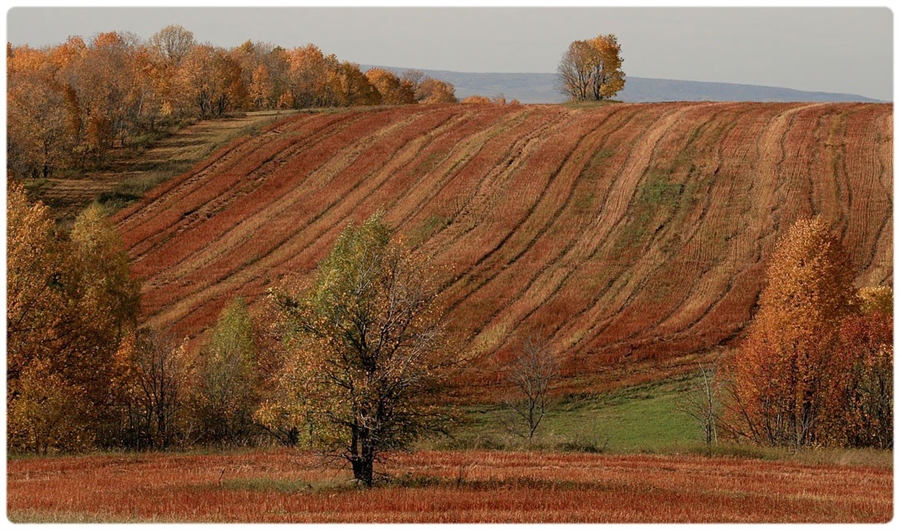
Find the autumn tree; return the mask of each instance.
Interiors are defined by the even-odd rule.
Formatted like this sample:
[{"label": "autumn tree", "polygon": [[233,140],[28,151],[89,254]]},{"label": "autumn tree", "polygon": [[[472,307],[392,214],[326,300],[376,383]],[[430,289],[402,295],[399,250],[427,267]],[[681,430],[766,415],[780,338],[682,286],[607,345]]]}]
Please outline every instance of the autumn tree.
[{"label": "autumn tree", "polygon": [[7,60],[7,168],[15,176],[20,178],[53,176],[54,171],[68,167],[76,141],[75,132],[80,125],[70,109],[74,100],[73,95],[65,90],[57,79],[58,68],[43,51],[18,46],[12,50],[12,54]]},{"label": "autumn tree", "polygon": [[162,59],[170,64],[177,65],[184,59],[196,44],[194,37],[192,32],[179,25],[169,25],[152,35],[149,41],[151,46]]},{"label": "autumn tree", "polygon": [[237,298],[224,309],[211,333],[209,344],[204,349],[199,360],[197,384],[194,399],[202,440],[219,443],[234,443],[246,440],[253,428],[253,414],[257,404],[256,353],[253,324],[247,307],[242,298]]},{"label": "autumn tree", "polygon": [[893,329],[892,290],[888,287],[862,289],[859,294],[859,311],[847,317],[841,325],[839,347],[848,359],[850,368],[845,375],[848,382],[845,392],[839,396],[842,400],[835,403],[830,416],[838,441],[845,445],[886,449],[893,449]]},{"label": "autumn tree", "polygon": [[311,445],[328,454],[345,459],[351,465],[355,479],[371,487],[374,476],[373,465],[385,451],[405,447],[424,434],[442,430],[447,417],[436,400],[450,363],[441,347],[442,321],[435,303],[436,292],[433,277],[424,265],[397,241],[393,241],[381,215],[376,214],[359,226],[349,225],[340,235],[331,253],[319,264],[313,284],[297,295],[273,292],[272,299],[281,313],[292,357],[283,376],[293,384],[298,401],[292,404],[298,425],[305,425]]},{"label": "autumn tree", "polygon": [[417,101],[424,104],[435,103],[457,103],[458,101],[455,95],[455,88],[451,83],[438,80],[427,76],[418,86],[415,92]]},{"label": "autumn tree", "polygon": [[[45,452],[80,427],[59,422],[54,416],[65,418],[72,417],[64,399],[46,394],[54,388],[67,389],[62,382],[57,381],[55,387],[44,387],[40,376],[49,372],[48,361],[61,344],[59,323],[63,317],[66,300],[61,279],[64,266],[55,232],[54,222],[47,207],[40,203],[30,203],[22,186],[11,181],[7,193],[7,290],[6,369],[8,448],[13,449],[30,449]],[[58,432],[50,432],[55,424]],[[35,417],[37,413],[44,414],[42,418]],[[40,413],[42,405],[46,410]]]},{"label": "autumn tree", "polygon": [[365,74],[368,80],[381,96],[382,104],[389,105],[402,105],[415,103],[415,94],[410,84],[402,82],[400,78],[392,72],[384,69],[377,68],[373,68],[368,70]]},{"label": "autumn tree", "polygon": [[515,394],[507,401],[507,405],[524,427],[524,437],[531,443],[535,433],[546,413],[548,405],[549,391],[559,374],[559,366],[547,340],[537,336],[527,336],[523,342],[521,349],[505,367],[507,381],[512,385]]},{"label": "autumn tree", "polygon": [[269,44],[247,41],[232,50],[195,42],[193,34],[179,25],[165,27],[145,42],[128,32],[106,32],[97,34],[87,41],[75,35],[60,45],[39,49],[7,45],[7,169],[18,178],[49,177],[58,171],[103,166],[111,150],[129,145],[131,141],[149,139],[160,126],[179,125],[189,120],[221,117],[233,111],[390,104],[456,102],[453,86],[412,70],[399,78],[388,71],[375,69],[370,75],[363,74],[355,63],[343,61],[311,44],[289,50]]},{"label": "autumn tree", "polygon": [[[115,230],[97,207],[90,208],[78,216],[68,240],[57,235],[47,209],[39,203],[30,204],[20,185],[10,185],[8,198],[7,373],[7,405],[10,411],[10,443],[18,449],[67,450],[91,444],[101,435],[110,419],[113,402],[109,382],[113,375],[113,357],[123,338],[135,326],[140,285],[131,277],[128,261]],[[63,433],[60,425],[69,425]]]},{"label": "autumn tree", "polygon": [[382,97],[378,90],[371,84],[369,80],[360,70],[358,64],[346,61],[339,64],[334,72],[336,77],[337,97],[338,106],[378,105],[382,103]]},{"label": "autumn tree", "polygon": [[188,388],[193,368],[184,341],[178,341],[169,333],[148,328],[141,328],[128,335],[116,353],[114,364],[116,375],[111,381],[119,400],[119,440],[127,447],[142,449],[162,449],[174,446],[186,436]]},{"label": "autumn tree", "polygon": [[560,61],[557,72],[561,92],[572,100],[579,101],[591,100],[596,101],[611,98],[625,86],[625,75],[622,69],[621,46],[614,34],[600,35],[592,39],[572,42]]},{"label": "autumn tree", "polygon": [[732,401],[728,426],[733,435],[769,445],[805,446],[829,442],[825,419],[846,386],[850,360],[839,348],[839,331],[843,320],[853,309],[852,273],[847,256],[822,219],[799,220],[777,244],[767,271],[766,284],[759,298],[759,309],[751,324],[746,342],[729,365]]}]

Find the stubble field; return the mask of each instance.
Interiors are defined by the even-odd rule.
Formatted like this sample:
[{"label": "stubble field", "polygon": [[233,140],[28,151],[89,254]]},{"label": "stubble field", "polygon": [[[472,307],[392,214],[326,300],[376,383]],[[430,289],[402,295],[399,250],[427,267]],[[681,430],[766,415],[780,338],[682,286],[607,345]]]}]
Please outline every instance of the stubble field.
[{"label": "stubble field", "polygon": [[285,450],[215,455],[146,454],[119,456],[92,456],[15,460],[8,463],[7,516],[14,522],[581,522],[748,522],[795,523],[799,522],[882,523],[892,519],[892,472],[889,468],[695,456],[561,454],[532,452],[422,451],[395,455],[383,469],[390,476],[371,490],[356,488],[348,471],[322,465],[314,455]]},{"label": "stubble field", "polygon": [[115,217],[138,275],[145,280],[143,299],[147,324],[192,336],[202,332],[234,296],[242,296],[257,308],[268,290],[288,278],[307,279],[349,221],[360,221],[380,209],[414,249],[435,265],[455,346],[476,361],[466,379],[473,393],[488,395],[501,363],[528,333],[540,331],[563,356],[564,391],[590,391],[596,375],[611,366],[661,362],[728,343],[744,329],[752,313],[769,253],[780,235],[799,217],[822,215],[851,252],[859,287],[892,283],[892,106],[873,104],[667,103],[574,109],[559,106],[469,105],[423,106],[298,115],[226,147]]}]

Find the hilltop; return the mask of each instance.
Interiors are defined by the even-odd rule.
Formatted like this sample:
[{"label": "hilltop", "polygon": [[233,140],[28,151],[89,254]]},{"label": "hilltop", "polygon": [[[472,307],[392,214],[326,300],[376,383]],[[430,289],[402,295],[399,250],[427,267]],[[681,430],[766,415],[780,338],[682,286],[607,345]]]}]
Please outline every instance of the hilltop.
[{"label": "hilltop", "polygon": [[[694,101],[799,102],[880,102],[867,97],[851,94],[805,91],[787,88],[745,84],[663,79],[628,76],[624,89],[616,95],[615,99],[630,103],[680,101]],[[561,103],[566,99],[558,90],[557,74],[552,73],[480,73],[437,70],[422,70],[426,75],[446,81],[454,85],[457,97],[461,99],[473,95],[491,97],[502,95],[508,100],[516,99],[522,103]],[[401,74],[405,69],[379,66]],[[364,65],[360,68],[364,70],[375,66]]]},{"label": "hilltop", "polygon": [[349,221],[361,221],[379,209],[415,249],[437,266],[455,345],[476,359],[477,383],[491,384],[497,365],[530,332],[546,333],[563,361],[567,389],[590,388],[594,375],[612,366],[668,361],[728,343],[742,332],[753,312],[767,258],[780,234],[801,216],[823,215],[851,251],[859,286],[892,284],[892,106],[880,104],[664,103],[611,105],[574,109],[558,106],[432,105],[297,114],[221,149],[182,175],[160,186],[115,218],[143,286],[145,322],[195,336],[212,323],[223,306],[238,294],[258,308],[266,290],[288,277],[307,278]]}]

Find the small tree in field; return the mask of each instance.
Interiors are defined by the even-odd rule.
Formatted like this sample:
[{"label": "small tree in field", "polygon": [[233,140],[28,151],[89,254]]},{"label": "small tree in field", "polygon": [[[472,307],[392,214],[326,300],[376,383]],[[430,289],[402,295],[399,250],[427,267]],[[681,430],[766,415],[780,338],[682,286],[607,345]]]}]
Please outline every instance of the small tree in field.
[{"label": "small tree in field", "polygon": [[[284,382],[295,390],[281,395],[294,396],[294,401],[279,408],[292,414],[311,445],[326,454],[345,459],[352,467],[354,478],[369,487],[373,482],[373,465],[385,451],[402,448],[426,433],[443,431],[447,417],[437,402],[450,363],[441,348],[442,318],[434,303],[436,291],[425,264],[410,254],[402,245],[391,240],[391,233],[378,213],[360,226],[349,225],[340,235],[330,255],[320,263],[313,284],[299,294],[273,293],[273,299],[281,314],[292,359],[285,363]],[[257,417],[283,417],[283,414],[263,413]]]},{"label": "small tree in field", "polygon": [[559,374],[558,363],[546,340],[531,335],[524,340],[521,351],[506,365],[506,377],[513,386],[516,395],[506,403],[524,425],[524,436],[530,443],[546,412],[550,387]]},{"label": "small tree in field", "polygon": [[820,218],[798,221],[778,243],[767,272],[766,284],[760,296],[759,309],[750,327],[747,340],[728,367],[731,379],[732,412],[728,425],[732,433],[768,445],[804,446],[829,442],[827,419],[832,414],[848,384],[851,360],[839,346],[839,334],[842,320],[853,311],[852,273],[846,254]]},{"label": "small tree in field", "polygon": [[701,428],[704,435],[705,444],[718,444],[718,437],[717,424],[719,419],[721,404],[721,381],[715,378],[715,365],[698,363],[698,371],[699,379],[692,392],[687,395],[685,401],[680,408],[694,419]]}]

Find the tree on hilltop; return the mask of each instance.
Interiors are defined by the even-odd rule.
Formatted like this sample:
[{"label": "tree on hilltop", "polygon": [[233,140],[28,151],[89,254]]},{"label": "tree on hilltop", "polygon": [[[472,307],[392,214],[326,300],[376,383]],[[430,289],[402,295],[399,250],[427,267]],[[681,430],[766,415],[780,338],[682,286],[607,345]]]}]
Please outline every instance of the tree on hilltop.
[{"label": "tree on hilltop", "polygon": [[611,98],[625,86],[625,75],[622,69],[621,46],[613,33],[608,35],[599,35],[592,39],[572,42],[562,58],[558,68],[558,76],[561,92],[573,101],[598,101]]}]

